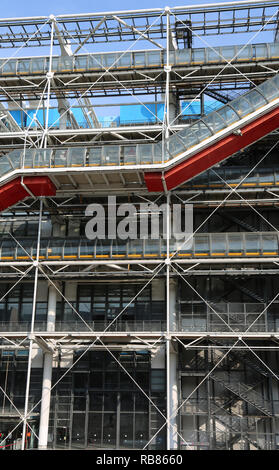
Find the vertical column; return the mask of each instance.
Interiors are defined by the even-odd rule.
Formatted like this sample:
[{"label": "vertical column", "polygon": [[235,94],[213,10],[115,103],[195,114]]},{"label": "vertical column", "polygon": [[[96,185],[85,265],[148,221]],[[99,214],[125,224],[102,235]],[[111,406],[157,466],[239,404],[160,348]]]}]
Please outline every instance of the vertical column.
[{"label": "vertical column", "polygon": [[[169,412],[170,416],[170,430],[169,441],[170,449],[178,449],[178,417],[176,411],[179,405],[178,402],[178,356],[175,344],[172,339],[170,342],[169,355],[169,386],[170,408]],[[169,279],[169,314],[170,336],[172,331],[176,331],[176,298],[177,284],[176,279]]]},{"label": "vertical column", "polygon": [[27,373],[25,395],[24,416],[22,433],[21,446],[21,450],[24,450],[26,445],[25,438],[26,440],[26,433],[28,417],[29,398],[30,386],[31,373],[32,363],[33,345],[35,337],[34,333],[35,319],[36,314],[37,292],[38,282],[39,260],[40,245],[41,235],[42,210],[43,206],[42,198],[40,198],[40,207],[37,240],[36,255],[36,259],[33,263],[34,268],[35,266],[34,280],[33,297],[32,310],[30,331],[29,338],[29,353],[28,358]]},{"label": "vertical column", "polygon": [[[43,450],[47,449],[48,435],[49,416],[50,410],[51,390],[52,372],[52,367],[53,357],[52,353],[45,353],[44,356],[43,384],[42,387],[42,396],[40,417],[39,440],[39,449]],[[55,331],[56,307],[57,292],[55,287],[52,285],[49,286],[48,304],[47,331]]]}]

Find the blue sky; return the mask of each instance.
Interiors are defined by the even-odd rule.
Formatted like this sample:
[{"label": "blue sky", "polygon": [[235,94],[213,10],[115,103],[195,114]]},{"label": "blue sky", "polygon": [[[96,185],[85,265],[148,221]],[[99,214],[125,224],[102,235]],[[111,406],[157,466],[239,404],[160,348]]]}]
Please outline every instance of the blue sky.
[{"label": "blue sky", "polygon": [[[143,0],[139,1],[118,0],[117,2],[112,0],[103,0],[98,2],[90,0],[49,0],[45,1],[35,0],[28,0],[24,2],[21,0],[14,0],[6,1],[2,0],[0,16],[3,18],[37,16],[48,16],[51,14],[57,15],[87,13],[142,9],[159,8],[163,8],[167,5],[171,7],[176,6],[194,5],[215,3],[219,3],[225,0],[188,0],[187,2],[182,0]],[[253,32],[248,34],[238,34],[218,36],[207,36],[199,40],[195,37],[194,40],[194,47],[201,47],[216,46],[228,44],[244,44],[253,36]],[[15,54],[19,56],[31,55],[32,56],[49,54],[49,47],[43,48],[32,48],[26,49],[27,48],[17,51],[10,49],[4,49],[0,52],[2,57],[6,57]],[[121,44],[117,43],[106,44],[102,44],[91,46],[86,44],[81,53],[114,50],[124,50],[129,46],[129,42]],[[257,36],[253,42],[259,43],[273,41],[273,33],[263,32]],[[150,43],[142,44],[145,40],[137,44],[136,48],[154,48]],[[131,98],[124,98],[120,101],[130,101]],[[103,99],[96,98],[96,102],[103,102]],[[110,101],[119,101],[119,98],[114,100]],[[54,53],[60,53],[55,50]]]},{"label": "blue sky", "polygon": [[26,3],[21,0],[16,0],[6,1],[2,0],[1,5],[1,12],[0,14],[2,18],[10,17],[29,16],[46,16],[50,14],[70,14],[107,11],[153,8],[164,8],[166,5],[171,6],[177,6],[189,4],[211,3],[203,0],[191,0],[187,2],[154,0],[128,1],[130,0],[103,0],[98,2],[90,0],[48,0],[44,2],[36,0],[28,0]]},{"label": "blue sky", "polygon": [[103,0],[98,2],[90,0],[49,0],[45,1],[35,0],[28,0],[25,2],[21,0],[11,0],[9,1],[1,0],[1,11],[0,15],[2,18],[28,16],[47,16],[50,14],[70,14],[122,10],[140,9],[151,8],[164,8],[166,5],[171,6],[180,6],[200,4],[217,3],[222,2],[226,0],[198,0],[178,1],[169,0],[164,1],[160,0],[143,0],[139,1],[119,0]]}]

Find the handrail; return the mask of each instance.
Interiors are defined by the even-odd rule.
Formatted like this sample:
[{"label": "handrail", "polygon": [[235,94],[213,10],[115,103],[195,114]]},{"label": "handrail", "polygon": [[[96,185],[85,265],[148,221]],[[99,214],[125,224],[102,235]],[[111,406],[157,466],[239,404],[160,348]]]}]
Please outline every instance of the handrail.
[{"label": "handrail", "polygon": [[[145,50],[143,51],[114,52],[102,53],[89,53],[63,57],[59,56],[53,56],[52,61],[52,71],[55,73],[75,73],[97,71],[108,69],[113,70],[134,69],[163,67],[167,64],[166,51],[154,50]],[[174,66],[186,66],[208,64],[221,64],[229,62],[237,63],[241,62],[250,61],[254,62],[266,60],[275,60],[279,58],[279,47],[278,43],[260,43],[251,45],[230,45],[211,48],[203,48],[181,49],[169,52],[169,65]],[[0,59],[0,76],[22,76],[47,73],[49,69],[49,57],[28,57],[4,59]]]},{"label": "handrail", "polygon": [[[139,239],[135,240],[89,240],[83,237],[74,238],[41,238],[39,260],[63,260],[120,259],[135,259],[139,258],[154,259],[164,259],[167,255],[167,245],[166,240],[162,238],[154,240],[149,239],[143,240]],[[177,258],[182,257],[199,259],[203,258],[234,257],[262,257],[279,256],[279,247],[278,232],[233,232],[226,233],[195,234],[192,239],[183,245],[183,241],[170,240],[170,253]],[[33,237],[18,238],[17,242],[3,232],[0,247],[0,261],[31,261],[36,258],[36,241]]]},{"label": "handrail", "polygon": [[126,167],[133,165],[144,165],[151,168],[161,167],[169,161],[178,158],[188,159],[190,155],[200,151],[201,145],[207,147],[222,138],[224,132],[232,133],[247,122],[247,117],[253,121],[263,113],[268,113],[272,106],[277,107],[279,96],[279,74],[275,76],[241,96],[196,122],[187,128],[171,136],[166,142],[163,151],[161,142],[154,144],[120,145],[104,145],[100,147],[87,148],[83,147],[65,148],[56,150],[50,149],[33,149],[15,150],[0,158],[0,177],[6,175],[14,170],[33,169],[84,168],[105,166]]}]

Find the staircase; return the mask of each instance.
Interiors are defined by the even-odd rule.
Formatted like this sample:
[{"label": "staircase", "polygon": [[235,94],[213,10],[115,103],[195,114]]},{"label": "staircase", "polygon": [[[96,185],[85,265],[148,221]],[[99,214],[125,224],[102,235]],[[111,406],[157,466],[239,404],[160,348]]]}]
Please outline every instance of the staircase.
[{"label": "staircase", "polygon": [[[216,448],[224,449],[230,447],[240,439],[244,439],[261,451],[262,447],[258,442],[251,434],[257,424],[267,418],[261,417],[256,418],[251,422],[248,417],[243,417],[229,412],[226,408],[231,405],[232,400],[229,400],[221,405],[212,400],[210,404],[212,417],[226,429],[225,435],[229,431],[229,439],[224,440],[221,432],[221,441],[216,442]],[[235,396],[234,401],[240,398],[258,410],[264,415],[271,418],[273,415],[270,403],[259,393],[253,389],[259,384],[259,380],[252,384],[246,384],[239,382],[231,382],[231,376],[227,371],[215,369],[210,375],[210,378],[224,387],[223,395],[225,398],[227,390]],[[231,352],[226,358],[231,369],[231,367],[241,361],[262,376],[267,377],[268,373],[261,365],[252,361],[245,352],[236,350]],[[206,370],[208,366],[207,360],[200,356],[195,356],[188,364],[193,370]],[[213,350],[209,363],[211,368],[219,362],[222,356]],[[203,405],[202,400],[199,406],[207,409],[207,403]],[[223,345],[221,341],[217,343]]]},{"label": "staircase", "polygon": [[220,374],[216,373],[211,373],[210,377],[215,381],[223,385],[226,389],[230,391],[251,405],[256,408],[264,414],[271,417],[273,414],[271,408],[270,403],[262,397],[262,395],[254,390],[255,384],[248,385],[240,382],[230,382],[230,376],[228,372],[222,371]]}]

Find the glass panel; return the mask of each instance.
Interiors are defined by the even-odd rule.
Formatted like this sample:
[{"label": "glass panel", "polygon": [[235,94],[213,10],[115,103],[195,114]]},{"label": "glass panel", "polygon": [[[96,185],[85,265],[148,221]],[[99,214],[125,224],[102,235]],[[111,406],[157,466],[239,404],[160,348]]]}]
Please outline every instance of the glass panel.
[{"label": "glass panel", "polygon": [[107,448],[114,448],[116,443],[116,414],[114,413],[105,413],[103,419],[103,446]]},{"label": "glass panel", "polygon": [[5,157],[0,157],[0,175],[3,175],[9,172],[13,169],[10,162],[7,157],[3,156]]},{"label": "glass panel", "polygon": [[85,158],[86,148],[82,147],[74,147],[76,148],[71,148],[69,151],[69,166],[85,166]]},{"label": "glass panel", "polygon": [[147,55],[147,61],[148,65],[153,66],[158,65],[158,67],[161,63],[160,52],[158,51],[154,51],[152,52],[148,52]]},{"label": "glass panel", "polygon": [[94,255],[95,242],[94,241],[92,242],[84,240],[83,239],[80,243],[80,256],[81,258],[86,257],[93,257]]},{"label": "glass panel", "polygon": [[245,234],[246,253],[248,254],[251,253],[259,253],[261,246],[261,239],[259,235],[257,234]]},{"label": "glass panel", "polygon": [[94,55],[90,55],[88,58],[88,68],[91,69],[100,69],[104,68],[102,66],[103,57],[101,54],[98,54]]},{"label": "glass panel", "polygon": [[126,256],[126,252],[127,246],[124,240],[120,240],[113,240],[112,243],[112,257],[124,257]]},{"label": "glass panel", "polygon": [[61,57],[59,63],[59,69],[61,72],[68,71],[72,71],[73,67],[73,57]]},{"label": "glass panel", "polygon": [[263,254],[277,254],[278,252],[278,240],[277,235],[262,234],[262,238],[263,250]]},{"label": "glass panel", "polygon": [[10,240],[5,240],[2,242],[1,249],[1,258],[5,260],[5,259],[9,258],[10,259],[14,258],[15,254],[15,242]]},{"label": "glass panel", "polygon": [[[15,150],[9,153],[9,160],[14,169],[17,169],[21,167],[22,160],[21,156],[23,152],[21,151],[23,150]],[[0,160],[1,162],[1,158]]]},{"label": "glass panel", "polygon": [[[195,128],[192,129],[193,125],[190,129],[189,127],[187,134],[185,138],[185,147],[188,148],[189,148],[199,143],[199,137],[198,133],[195,132]],[[196,129],[198,129],[197,127]]]},{"label": "glass panel", "polygon": [[84,447],[85,443],[85,413],[74,413],[73,416],[72,446],[75,448],[80,448]]},{"label": "glass panel", "polygon": [[183,50],[179,50],[175,51],[176,63],[178,65],[183,64],[190,63],[191,57],[191,49],[181,49]]},{"label": "glass panel", "polygon": [[3,70],[3,66],[6,59],[0,59],[0,74],[2,74]]},{"label": "glass panel", "polygon": [[153,145],[151,144],[147,144],[143,145],[139,145],[137,146],[139,157],[139,162],[142,164],[146,164],[153,163]]},{"label": "glass panel", "polygon": [[102,437],[102,414],[90,413],[89,412],[88,427],[88,447],[94,449],[95,449],[101,445]]},{"label": "glass panel", "polygon": [[54,71],[54,72],[59,70],[59,57],[54,57],[52,58],[51,67],[52,71]]},{"label": "glass panel", "polygon": [[192,62],[195,63],[204,63],[205,61],[205,50],[203,49],[192,49]]},{"label": "glass panel", "polygon": [[157,257],[160,255],[160,245],[159,240],[145,240],[144,246],[145,248],[144,254],[145,256],[149,256],[153,255]]},{"label": "glass panel", "polygon": [[130,240],[128,250],[128,256],[141,257],[143,256],[143,240]]},{"label": "glass panel", "polygon": [[205,116],[204,120],[209,126],[212,130],[214,134],[215,133],[222,129],[226,127],[226,123],[217,112],[212,112],[214,113],[210,113],[206,118]]},{"label": "glass panel", "polygon": [[4,75],[7,74],[11,74],[15,75],[16,73],[17,60],[13,59],[9,60],[3,65],[2,71]]},{"label": "glass panel", "polygon": [[182,152],[185,148],[185,143],[184,145],[183,140],[174,134],[169,138],[169,141],[165,144],[169,152],[173,157],[178,154]]},{"label": "glass panel", "polygon": [[225,120],[227,126],[239,120],[239,118],[237,114],[233,109],[228,106],[224,106],[218,110],[218,114]]},{"label": "glass panel", "polygon": [[124,153],[124,164],[135,164],[137,163],[136,146],[125,146],[123,147]]},{"label": "glass panel", "polygon": [[[41,240],[40,246],[40,250],[39,255],[40,259],[42,259],[46,258],[46,252],[48,244],[48,240]],[[33,256],[33,258],[36,254],[33,248],[32,254]],[[35,248],[36,244],[35,242],[34,244],[34,248]]]},{"label": "glass panel", "polygon": [[75,239],[71,240],[66,240],[64,248],[64,258],[77,258],[78,254],[78,252],[79,240]]},{"label": "glass panel", "polygon": [[246,173],[241,175],[241,185],[244,186],[255,186],[258,182],[258,176],[257,172],[254,171],[249,174],[249,169]]},{"label": "glass panel", "polygon": [[238,113],[242,117],[243,117],[250,113],[254,111],[254,107],[252,103],[247,99],[246,98],[247,95],[244,96],[246,97],[242,96],[232,101],[230,104]]},{"label": "glass panel", "polygon": [[104,164],[107,165],[119,165],[120,163],[119,152],[120,154],[120,146],[114,145],[110,145],[112,146],[106,146],[103,148],[104,156]]},{"label": "glass panel", "polygon": [[274,59],[275,58],[279,58],[279,43],[275,43],[273,44],[269,44],[270,58]]},{"label": "glass panel", "polygon": [[75,59],[75,70],[87,70],[87,56],[77,56]]},{"label": "glass panel", "polygon": [[209,49],[208,48],[207,54],[208,62],[222,62],[223,60],[221,56],[222,52],[222,49],[220,48],[215,48],[215,50]]},{"label": "glass panel", "polygon": [[250,103],[252,103],[255,109],[257,109],[267,104],[267,102],[263,96],[256,90],[255,89],[251,91],[250,91],[246,98],[249,98]]},{"label": "glass panel", "polygon": [[19,244],[17,244],[17,258],[20,259],[30,259],[31,255],[31,249],[34,241],[29,239],[30,240],[22,239],[24,240],[19,240]]},{"label": "glass panel", "polygon": [[228,234],[228,248],[229,254],[232,253],[237,253],[242,254],[243,250],[243,239],[242,234]]},{"label": "glass panel", "polygon": [[126,53],[118,60],[117,65],[117,67],[131,67],[132,63],[132,54],[130,53]]},{"label": "glass panel", "polygon": [[244,47],[242,46],[238,46],[237,49],[237,55],[236,60],[246,60],[251,58],[252,56],[252,47],[253,46],[249,45]]},{"label": "glass panel", "polygon": [[278,97],[279,95],[279,91],[275,84],[273,80],[267,80],[258,86],[258,87],[267,99],[269,101],[270,101]]},{"label": "glass panel", "polygon": [[97,238],[96,243],[96,257],[109,257],[110,255],[111,240],[98,240]]},{"label": "glass panel", "polygon": [[[153,145],[153,154],[154,152],[153,161],[155,163],[161,163],[162,161],[162,146],[161,142],[158,143]],[[166,162],[169,158],[169,155],[166,151],[165,156],[165,160]]]},{"label": "glass panel", "polygon": [[268,57],[267,46],[266,44],[258,44],[253,46],[254,52],[254,56],[257,60],[261,59],[265,59]]},{"label": "glass panel", "polygon": [[24,168],[33,168],[33,161],[35,154],[36,151],[34,150],[28,149],[24,151],[26,152],[24,153],[23,151],[23,160]]},{"label": "glass panel", "polygon": [[145,64],[145,53],[139,52],[135,52],[134,55],[134,66],[137,67],[143,67]]},{"label": "glass panel", "polygon": [[194,237],[195,250],[195,254],[199,254],[206,253],[206,255],[209,251],[209,239],[208,235],[197,235],[197,233]]},{"label": "glass panel", "polygon": [[50,167],[51,155],[52,150],[50,149],[42,150],[44,149],[40,150],[36,150],[35,152],[34,159],[34,168],[46,167]]},{"label": "glass panel", "polygon": [[273,184],[275,179],[274,177],[274,173],[272,169],[264,168],[260,170],[260,184],[268,183],[269,185]]},{"label": "glass panel", "polygon": [[43,73],[46,71],[45,64],[45,58],[32,58],[31,63],[31,69],[32,73]]},{"label": "glass panel", "polygon": [[62,254],[63,240],[56,240],[58,241],[52,240],[49,244],[47,249],[47,253],[48,259],[57,258],[57,259],[61,258]]},{"label": "glass panel", "polygon": [[221,234],[215,233],[216,234],[211,234],[211,253],[212,255],[219,254],[225,255],[226,253],[226,236],[225,234]]},{"label": "glass panel", "polygon": [[[225,180],[226,180],[228,184],[234,185],[238,184],[241,180],[242,176],[241,177],[240,169],[235,168],[225,168]],[[249,171],[248,169],[247,173]]]},{"label": "glass panel", "polygon": [[190,129],[196,136],[200,142],[212,135],[209,128],[201,121],[199,121],[194,124],[194,125],[190,127]]},{"label": "glass panel", "polygon": [[120,420],[120,445],[124,448],[129,448],[133,447],[133,414],[131,413],[121,413]]},{"label": "glass panel", "polygon": [[95,148],[91,148],[89,149],[88,158],[88,165],[91,166],[101,165],[102,163],[102,149],[101,147],[97,147]]},{"label": "glass panel", "polygon": [[149,429],[148,419],[148,415],[146,414],[142,414],[136,413],[135,416],[135,448],[139,449],[143,449],[144,447],[147,443],[149,439],[148,429]]},{"label": "glass panel", "polygon": [[68,151],[70,149],[65,149],[61,150],[56,150],[54,153],[54,166],[57,167],[67,167],[68,165],[67,159]]},{"label": "glass panel", "polygon": [[118,59],[119,55],[117,54],[103,54],[103,66],[107,68],[115,68],[119,65],[118,63]]},{"label": "glass panel", "polygon": [[271,82],[274,83],[277,88],[279,89],[279,75],[278,73],[269,81],[273,81]]},{"label": "glass panel", "polygon": [[235,49],[234,46],[223,46],[220,50],[221,54],[223,55],[224,59],[229,60],[230,60],[234,57],[235,53]]}]

